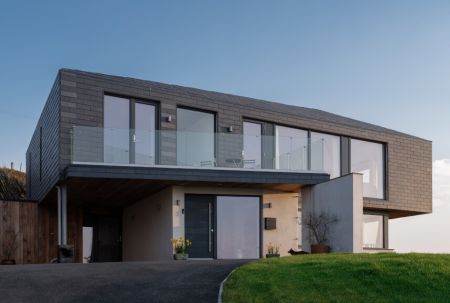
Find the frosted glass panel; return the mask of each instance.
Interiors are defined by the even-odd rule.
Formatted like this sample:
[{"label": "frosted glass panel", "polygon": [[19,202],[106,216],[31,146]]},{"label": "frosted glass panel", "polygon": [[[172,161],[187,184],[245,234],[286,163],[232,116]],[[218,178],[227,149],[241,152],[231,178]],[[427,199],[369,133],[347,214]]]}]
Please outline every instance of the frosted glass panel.
[{"label": "frosted glass panel", "polygon": [[217,196],[217,259],[255,259],[260,257],[260,202],[259,197],[245,197]]}]

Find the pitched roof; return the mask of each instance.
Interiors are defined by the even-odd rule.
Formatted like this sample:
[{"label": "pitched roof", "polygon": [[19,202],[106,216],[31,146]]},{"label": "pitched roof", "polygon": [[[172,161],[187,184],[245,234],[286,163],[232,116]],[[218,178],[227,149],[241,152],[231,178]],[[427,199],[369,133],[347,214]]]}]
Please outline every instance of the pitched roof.
[{"label": "pitched roof", "polygon": [[131,86],[135,85],[147,87],[153,90],[168,94],[193,98],[197,98],[208,99],[212,101],[226,102],[232,104],[263,110],[298,116],[300,118],[317,120],[325,122],[329,122],[351,127],[405,137],[418,139],[428,141],[428,140],[397,131],[380,126],[317,109],[291,105],[270,101],[212,91],[152,81],[120,76],[116,76],[98,73],[69,69],[61,69],[61,71],[99,78],[107,80],[120,82],[122,84]]}]

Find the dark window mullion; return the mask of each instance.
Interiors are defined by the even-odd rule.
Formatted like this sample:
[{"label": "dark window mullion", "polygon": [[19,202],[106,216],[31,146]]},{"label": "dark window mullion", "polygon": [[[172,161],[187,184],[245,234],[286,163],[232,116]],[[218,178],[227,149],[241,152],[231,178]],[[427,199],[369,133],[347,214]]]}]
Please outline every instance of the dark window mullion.
[{"label": "dark window mullion", "polygon": [[135,101],[131,99],[129,100],[130,108],[130,128],[129,132],[130,140],[130,151],[129,158],[130,164],[134,164],[135,162]]},{"label": "dark window mullion", "polygon": [[311,132],[312,131],[308,130],[307,147],[307,168],[309,172],[311,169],[311,150],[312,152],[311,143]]}]

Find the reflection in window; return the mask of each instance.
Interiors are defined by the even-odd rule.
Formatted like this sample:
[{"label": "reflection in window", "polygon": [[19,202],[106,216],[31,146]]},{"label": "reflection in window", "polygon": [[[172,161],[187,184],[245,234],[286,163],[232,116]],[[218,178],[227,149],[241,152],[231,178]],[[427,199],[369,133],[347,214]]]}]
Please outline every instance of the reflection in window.
[{"label": "reflection in window", "polygon": [[128,164],[130,161],[129,147],[130,149],[130,104],[128,99],[110,96],[104,96],[104,163],[124,163]]},{"label": "reflection in window", "polygon": [[262,145],[261,128],[261,124],[258,123],[244,122],[243,127],[243,132],[244,136],[243,141],[243,150],[242,154],[243,158],[243,164],[244,168],[261,168],[261,149]]},{"label": "reflection in window", "polygon": [[277,125],[275,130],[276,136],[276,153],[275,164],[277,169],[296,170],[307,170],[308,152],[308,135],[307,131]]},{"label": "reflection in window", "polygon": [[178,108],[177,111],[177,165],[182,166],[215,167],[215,126],[215,119],[214,114],[205,112]]},{"label": "reflection in window", "polygon": [[363,214],[363,221],[364,222],[363,229],[363,246],[366,248],[384,248],[383,225],[383,215],[373,215]]},{"label": "reflection in window", "polygon": [[318,171],[324,171],[330,174],[330,178],[335,178],[340,176],[340,137],[332,135],[314,132],[311,132],[311,169]]},{"label": "reflection in window", "polygon": [[383,144],[375,143],[361,140],[351,139],[351,171],[355,173],[359,173],[363,174],[363,193],[365,197],[384,199],[384,167]]},{"label": "reflection in window", "polygon": [[135,164],[141,164],[150,165],[155,164],[155,118],[156,120],[155,111],[155,106],[147,104],[139,103],[135,103],[135,135],[134,139],[135,147]]}]

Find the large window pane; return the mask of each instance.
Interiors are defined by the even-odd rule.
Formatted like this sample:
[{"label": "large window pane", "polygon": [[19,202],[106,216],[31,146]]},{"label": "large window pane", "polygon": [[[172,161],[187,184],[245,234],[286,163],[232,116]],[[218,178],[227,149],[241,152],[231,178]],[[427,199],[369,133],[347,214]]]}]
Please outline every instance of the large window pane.
[{"label": "large window pane", "polygon": [[155,106],[147,104],[139,103],[135,103],[135,164],[141,164],[150,165],[155,164],[155,125],[156,127],[155,118]]},{"label": "large window pane", "polygon": [[351,141],[351,171],[357,173],[363,174],[363,193],[365,197],[384,199],[384,167],[383,144],[353,139]]},{"label": "large window pane", "polygon": [[298,170],[307,170],[308,152],[308,136],[307,131],[281,126],[276,126],[275,132],[276,134],[276,151],[275,164],[277,169]]},{"label": "large window pane", "polygon": [[262,143],[261,128],[261,124],[258,123],[244,122],[243,129],[244,138],[243,139],[243,164],[244,168],[261,168],[261,149]]},{"label": "large window pane", "polygon": [[243,196],[239,197],[231,196],[217,196],[217,259],[256,259],[260,257],[260,201],[259,197],[247,197]]},{"label": "large window pane", "polygon": [[129,154],[130,140],[130,109],[129,100],[127,99],[110,96],[105,96],[104,99],[104,162],[109,163],[129,163],[130,158]]},{"label": "large window pane", "polygon": [[215,166],[215,150],[214,127],[215,121],[214,114],[199,111],[177,108],[177,164],[181,166],[188,166],[211,167]]},{"label": "large window pane", "polygon": [[363,246],[367,248],[384,248],[383,227],[383,215],[370,215],[364,214],[363,217],[364,222],[363,231]]},{"label": "large window pane", "polygon": [[340,176],[340,137],[332,135],[314,132],[311,132],[311,170],[324,171],[330,174],[330,178],[335,178]]}]

